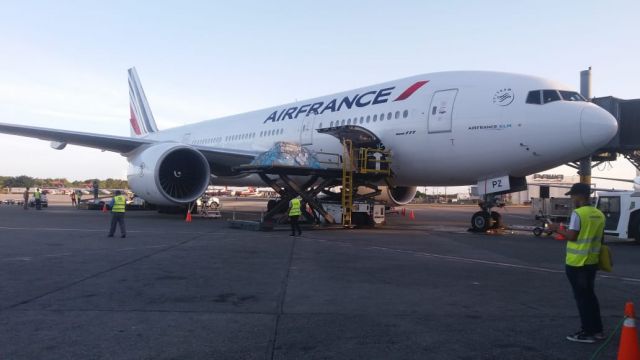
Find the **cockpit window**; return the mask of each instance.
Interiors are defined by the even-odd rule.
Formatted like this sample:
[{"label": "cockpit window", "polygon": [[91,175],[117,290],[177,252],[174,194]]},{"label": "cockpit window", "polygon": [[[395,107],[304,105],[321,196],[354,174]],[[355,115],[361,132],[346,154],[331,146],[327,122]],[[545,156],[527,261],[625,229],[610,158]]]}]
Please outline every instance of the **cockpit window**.
[{"label": "cockpit window", "polygon": [[560,90],[559,92],[563,100],[568,101],[586,101],[579,93],[571,91],[564,91]]},{"label": "cockpit window", "polygon": [[542,91],[543,95],[543,103],[546,104],[552,102],[561,100],[558,91],[554,90],[544,90]]},{"label": "cockpit window", "polygon": [[562,100],[567,101],[587,101],[579,93],[572,91],[547,89],[545,90],[534,90],[529,92],[526,101],[527,104],[546,104],[548,103]]},{"label": "cockpit window", "polygon": [[534,91],[530,91],[528,94],[526,101],[527,104],[541,104],[540,90],[536,90]]}]

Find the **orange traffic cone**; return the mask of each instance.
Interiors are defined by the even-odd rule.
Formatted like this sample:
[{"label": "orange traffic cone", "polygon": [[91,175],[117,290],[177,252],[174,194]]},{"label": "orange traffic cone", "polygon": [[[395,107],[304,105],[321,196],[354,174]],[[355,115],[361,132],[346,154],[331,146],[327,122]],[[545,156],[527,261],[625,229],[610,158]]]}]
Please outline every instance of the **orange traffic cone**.
[{"label": "orange traffic cone", "polygon": [[[560,234],[561,233],[556,233],[556,235],[554,237],[555,240],[562,241],[566,240],[566,238],[565,236]],[[563,230],[562,231],[566,230],[566,228],[562,222],[559,227],[559,230]]]},{"label": "orange traffic cone", "polygon": [[412,211],[411,209],[409,217],[410,219],[411,220],[415,220],[415,217],[413,209]]},{"label": "orange traffic cone", "polygon": [[103,204],[102,212],[106,212],[108,211],[106,203]]},{"label": "orange traffic cone", "polygon": [[192,222],[192,217],[191,212],[192,211],[188,210],[185,221],[188,223]]},{"label": "orange traffic cone", "polygon": [[401,212],[403,217],[404,216],[406,215],[406,209],[404,208],[403,207]]},{"label": "orange traffic cone", "polygon": [[635,315],[633,303],[629,301],[625,306],[625,316],[619,345],[618,360],[640,360],[640,353],[638,341],[638,334],[635,321]]}]

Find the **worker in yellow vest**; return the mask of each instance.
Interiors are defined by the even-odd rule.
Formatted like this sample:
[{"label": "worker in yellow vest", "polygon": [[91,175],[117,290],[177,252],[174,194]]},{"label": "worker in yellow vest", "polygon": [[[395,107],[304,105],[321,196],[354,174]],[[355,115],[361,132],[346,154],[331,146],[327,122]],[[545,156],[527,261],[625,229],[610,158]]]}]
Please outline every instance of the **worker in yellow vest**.
[{"label": "worker in yellow vest", "polygon": [[301,200],[299,196],[290,200],[288,210],[288,215],[290,220],[291,228],[291,232],[290,236],[296,236],[296,230],[299,237],[301,234],[301,230],[298,221],[301,214]]},{"label": "worker in yellow vest", "polygon": [[39,188],[36,188],[36,190],[34,193],[35,208],[38,210],[41,210],[42,206],[41,199],[41,192]]},{"label": "worker in yellow vest", "polygon": [[112,217],[111,215],[111,219],[110,229],[108,237],[113,237],[116,230],[116,226],[119,224],[120,228],[121,238],[126,238],[126,231],[124,217],[125,213],[126,199],[119,190],[115,190],[115,195],[110,204]]},{"label": "worker in yellow vest", "polygon": [[567,230],[559,230],[558,224],[551,224],[550,229],[566,237],[567,241],[566,252],[566,274],[571,285],[581,320],[581,330],[566,337],[571,341],[585,343],[592,343],[604,339],[603,328],[600,312],[600,306],[594,290],[594,284],[599,261],[599,256],[604,234],[605,216],[601,211],[591,205],[590,197],[591,189],[588,184],[578,183],[572,186],[570,191],[565,195],[571,195],[575,210],[571,216],[570,223]]}]

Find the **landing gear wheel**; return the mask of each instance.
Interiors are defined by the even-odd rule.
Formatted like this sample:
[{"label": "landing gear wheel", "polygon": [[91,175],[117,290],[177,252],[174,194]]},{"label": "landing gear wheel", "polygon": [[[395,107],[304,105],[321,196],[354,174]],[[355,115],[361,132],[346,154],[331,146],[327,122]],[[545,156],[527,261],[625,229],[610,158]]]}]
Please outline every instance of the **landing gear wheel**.
[{"label": "landing gear wheel", "polygon": [[471,222],[472,230],[475,232],[486,232],[490,228],[492,220],[490,214],[486,211],[477,211],[472,217]]},{"label": "landing gear wheel", "polygon": [[490,229],[498,229],[502,227],[502,217],[500,213],[493,211],[491,213],[491,218],[493,222],[493,223],[490,227]]},{"label": "landing gear wheel", "polygon": [[543,234],[543,228],[539,227],[537,227],[533,229],[533,232],[534,236],[539,237]]}]

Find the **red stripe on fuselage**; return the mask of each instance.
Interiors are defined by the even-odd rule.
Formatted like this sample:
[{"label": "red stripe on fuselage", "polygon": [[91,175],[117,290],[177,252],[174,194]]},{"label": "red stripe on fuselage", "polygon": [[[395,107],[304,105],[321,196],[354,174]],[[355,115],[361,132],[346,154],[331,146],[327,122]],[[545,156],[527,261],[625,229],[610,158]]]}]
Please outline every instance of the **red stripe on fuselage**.
[{"label": "red stripe on fuselage", "polygon": [[408,88],[399,96],[393,101],[401,101],[406,99],[409,97],[416,91],[428,82],[429,81],[418,81],[412,85]]},{"label": "red stripe on fuselage", "polygon": [[130,122],[135,134],[137,135],[141,135],[141,132],[135,115],[133,110],[131,106],[130,107]]}]

